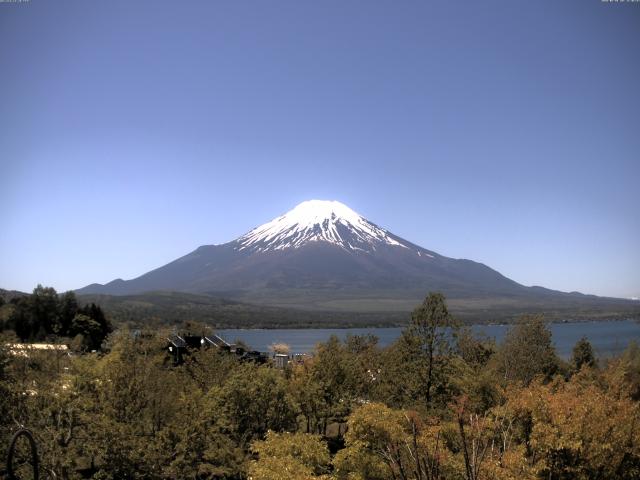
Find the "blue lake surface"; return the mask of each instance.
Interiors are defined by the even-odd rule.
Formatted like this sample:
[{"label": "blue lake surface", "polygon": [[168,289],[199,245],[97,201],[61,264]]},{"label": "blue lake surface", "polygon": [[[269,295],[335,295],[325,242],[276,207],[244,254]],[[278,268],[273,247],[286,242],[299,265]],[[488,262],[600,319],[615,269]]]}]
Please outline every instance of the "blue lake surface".
[{"label": "blue lake surface", "polygon": [[[228,341],[241,340],[254,349],[267,352],[273,343],[287,343],[291,348],[292,353],[306,353],[312,351],[317,343],[326,341],[333,334],[344,340],[348,335],[357,335],[372,334],[378,337],[380,346],[387,346],[400,336],[402,328],[350,328],[346,329],[232,329],[220,330],[216,332]],[[565,358],[570,357],[573,346],[584,335],[592,344],[597,356],[606,357],[621,353],[632,340],[640,343],[640,323],[632,320],[620,320],[618,321],[602,321],[549,324],[558,354]],[[474,331],[495,338],[499,343],[508,329],[509,325],[477,325],[472,327]]]}]

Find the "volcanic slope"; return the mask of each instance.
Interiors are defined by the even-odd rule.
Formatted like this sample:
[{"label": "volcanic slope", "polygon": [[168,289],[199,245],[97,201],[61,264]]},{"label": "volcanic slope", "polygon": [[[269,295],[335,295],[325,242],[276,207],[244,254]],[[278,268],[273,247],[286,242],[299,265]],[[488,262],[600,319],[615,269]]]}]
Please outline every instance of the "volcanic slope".
[{"label": "volcanic slope", "polygon": [[205,245],[170,263],[131,280],[118,279],[104,285],[93,284],[76,291],[80,294],[130,295],[153,291],[171,291],[203,294],[260,304],[320,310],[385,311],[407,311],[431,291],[443,292],[455,308],[480,312],[487,310],[522,312],[560,310],[577,311],[635,307],[634,302],[523,286],[483,264],[469,260],[449,258],[410,242],[373,223],[340,202],[311,200],[302,203],[283,215],[250,231],[233,241],[218,245]]}]

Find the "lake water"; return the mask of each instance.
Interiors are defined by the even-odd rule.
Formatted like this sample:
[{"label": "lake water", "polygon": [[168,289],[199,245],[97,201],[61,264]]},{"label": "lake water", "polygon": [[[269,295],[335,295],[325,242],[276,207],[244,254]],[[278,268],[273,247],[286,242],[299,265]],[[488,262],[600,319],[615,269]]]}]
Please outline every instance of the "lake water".
[{"label": "lake water", "polygon": [[[379,338],[379,345],[384,346],[388,345],[397,339],[403,328],[351,328],[347,329],[235,329],[220,330],[216,332],[228,341],[241,340],[254,349],[267,352],[273,343],[287,343],[291,348],[292,353],[302,353],[311,352],[317,343],[326,341],[332,334],[344,339],[348,335],[374,334]],[[619,354],[625,349],[630,341],[634,340],[640,343],[640,323],[630,320],[604,321],[565,323],[555,323],[549,325],[558,354],[565,358],[570,358],[573,346],[583,335],[590,341],[597,355],[603,357]],[[502,340],[509,326],[505,325],[478,325],[472,327],[475,332],[483,333],[499,342]]]}]

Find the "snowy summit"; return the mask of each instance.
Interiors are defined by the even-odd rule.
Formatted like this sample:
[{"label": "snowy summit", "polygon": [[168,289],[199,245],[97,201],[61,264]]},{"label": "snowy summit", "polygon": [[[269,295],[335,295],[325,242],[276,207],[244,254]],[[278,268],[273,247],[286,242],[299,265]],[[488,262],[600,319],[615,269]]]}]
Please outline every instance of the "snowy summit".
[{"label": "snowy summit", "polygon": [[387,231],[370,222],[347,206],[337,201],[310,200],[301,203],[285,214],[252,230],[238,239],[239,246],[238,250],[270,251],[291,248],[298,248],[310,242],[325,242],[339,246],[347,250],[374,251],[379,244],[408,248]]}]

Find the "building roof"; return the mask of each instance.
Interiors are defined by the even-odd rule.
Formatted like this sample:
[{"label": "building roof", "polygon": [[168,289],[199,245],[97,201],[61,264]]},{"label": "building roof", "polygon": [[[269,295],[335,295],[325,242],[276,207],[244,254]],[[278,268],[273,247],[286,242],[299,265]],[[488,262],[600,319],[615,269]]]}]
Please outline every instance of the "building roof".
[{"label": "building roof", "polygon": [[204,337],[205,341],[217,347],[230,347],[232,346],[223,339],[217,335],[210,335]]},{"label": "building roof", "polygon": [[177,348],[185,348],[187,344],[186,343],[184,339],[178,335],[172,335],[167,339],[171,344]]}]

